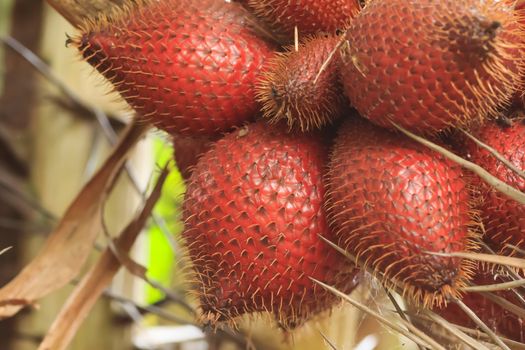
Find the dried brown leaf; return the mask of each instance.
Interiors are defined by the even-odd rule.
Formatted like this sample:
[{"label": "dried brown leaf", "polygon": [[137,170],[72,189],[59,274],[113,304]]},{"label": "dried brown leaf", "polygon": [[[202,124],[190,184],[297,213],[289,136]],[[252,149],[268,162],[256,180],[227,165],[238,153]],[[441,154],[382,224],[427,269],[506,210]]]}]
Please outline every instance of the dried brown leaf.
[{"label": "dried brown leaf", "polygon": [[135,122],[130,126],[119,144],[97,173],[84,187],[69,207],[56,228],[49,236],[42,249],[29,265],[24,268],[15,278],[0,290],[0,303],[7,304],[0,307],[0,318],[12,316],[24,306],[9,303],[8,300],[23,299],[34,301],[65,285],[78,275],[92,249],[94,241],[101,230],[101,207],[104,194],[112,185],[124,163],[129,152],[149,127],[143,123]]},{"label": "dried brown leaf", "polygon": [[[40,345],[39,350],[58,350],[65,349],[92,308],[107,286],[121,267],[121,262],[115,255],[112,248],[107,247],[100,257],[98,261],[84,277],[74,290],[51,326],[43,341]],[[140,214],[123,230],[121,234],[114,242],[115,249],[120,252],[128,252],[147,221],[155,204],[160,196],[162,187],[168,173],[166,167],[162,172],[151,194],[147,200]]]},{"label": "dried brown leaf", "polygon": [[116,5],[120,5],[124,3],[124,0],[47,0],[47,3],[51,6],[75,27],[79,27],[86,18],[94,18],[101,12],[108,12]]}]

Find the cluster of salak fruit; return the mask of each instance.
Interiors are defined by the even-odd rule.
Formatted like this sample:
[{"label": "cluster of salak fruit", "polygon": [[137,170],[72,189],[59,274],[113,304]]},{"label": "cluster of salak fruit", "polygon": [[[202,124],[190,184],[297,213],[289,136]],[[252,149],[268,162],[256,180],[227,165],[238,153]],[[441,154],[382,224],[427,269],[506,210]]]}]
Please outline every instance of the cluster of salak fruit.
[{"label": "cluster of salak fruit", "polygon": [[[337,298],[314,281],[319,280],[348,294],[360,281],[360,271],[368,269],[388,287],[400,291],[411,305],[433,309],[455,322],[468,326],[476,325],[462,313],[445,307],[449,299],[462,298],[493,331],[521,342],[525,337],[523,320],[480,295],[461,293],[462,286],[490,282],[495,270],[462,258],[440,253],[477,252],[481,239],[499,254],[514,254],[525,247],[525,206],[510,199],[452,161],[398,132],[397,125],[457,151],[518,190],[525,191],[525,180],[493,157],[488,151],[457,133],[459,128],[466,129],[510,160],[517,168],[525,169],[525,125],[510,108],[520,102],[524,69],[519,9],[514,0],[373,0],[362,3],[356,0],[253,0],[234,2],[219,0],[135,0],[125,8],[86,23],[81,34],[71,41],[86,60],[106,77],[141,117],[174,136],[177,162],[188,180],[184,205],[185,227],[184,236],[195,271],[204,322],[229,321],[240,315],[266,311],[273,313],[284,328],[291,329],[337,302]],[[325,241],[337,243],[360,263],[356,264]],[[511,292],[497,292],[513,304]],[[499,270],[498,279],[507,280]]]}]

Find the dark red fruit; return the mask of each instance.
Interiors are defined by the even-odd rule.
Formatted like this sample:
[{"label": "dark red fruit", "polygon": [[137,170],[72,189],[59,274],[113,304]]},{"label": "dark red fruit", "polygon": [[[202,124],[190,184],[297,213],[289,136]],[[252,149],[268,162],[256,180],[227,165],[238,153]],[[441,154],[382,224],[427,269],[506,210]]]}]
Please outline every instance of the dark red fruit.
[{"label": "dark red fruit", "polygon": [[221,0],[165,0],[145,2],[84,26],[83,34],[74,41],[84,58],[108,79],[135,110],[164,130],[187,134],[204,133],[209,134],[228,129],[254,117],[258,110],[255,98],[254,85],[266,59],[273,54],[272,47],[252,30],[253,19],[239,3],[227,3]]},{"label": "dark red fruit", "polygon": [[356,272],[348,260],[324,242],[318,235],[333,239],[327,224],[323,207],[324,191],[322,183],[322,173],[325,165],[326,149],[318,135],[288,134],[279,127],[270,127],[263,123],[257,123],[235,131],[217,142],[199,161],[189,181],[184,206],[186,228],[183,235],[189,245],[189,253],[195,267],[204,320],[213,322],[231,319],[246,313],[265,311],[272,312],[284,328],[292,328],[305,320],[312,314],[328,309],[339,299],[313,282],[310,276],[349,293],[356,284]]},{"label": "dark red fruit", "polygon": [[463,259],[431,255],[426,252],[447,253],[471,249],[469,224],[472,220],[469,214],[470,194],[460,166],[401,135],[377,127],[361,119],[354,118],[344,123],[335,142],[329,165],[327,205],[329,221],[342,247],[379,275],[380,279],[389,286],[397,285],[412,303],[431,306],[442,303],[448,296],[457,295],[469,276],[471,263]]},{"label": "dark red fruit", "polygon": [[[504,254],[512,254],[514,250],[504,245],[509,244],[525,249],[525,205],[520,204],[501,193],[479,179],[475,182],[481,194],[482,200],[480,206],[483,221],[486,233],[484,238],[494,249]],[[525,172],[525,126],[523,122],[516,121],[510,127],[494,122],[488,123],[474,134],[477,138],[498,152],[520,170]],[[525,193],[525,180],[494,157],[486,150],[478,146],[473,142],[468,142],[466,150],[470,160],[482,167],[501,180]]]},{"label": "dark red fruit", "polygon": [[320,32],[327,32],[331,34],[335,34],[336,30],[345,28],[352,18],[356,16],[360,9],[359,0],[303,0],[299,1],[279,0],[247,0],[249,7],[253,9],[256,15],[272,25],[275,31],[284,35],[288,41],[292,41],[294,37],[294,31],[296,26],[301,37],[306,35],[313,34]]},{"label": "dark red fruit", "polygon": [[346,105],[348,104],[342,93],[342,87],[339,79],[338,62],[338,55],[334,55],[336,47],[339,42],[340,38],[336,36],[318,36],[309,38],[302,42],[297,51],[293,47],[289,47],[287,52],[278,55],[271,61],[265,74],[257,89],[257,96],[263,107],[264,116],[274,121],[286,120],[290,127],[297,127],[304,131],[322,127],[341,116]]},{"label": "dark red fruit", "polygon": [[392,0],[386,1],[376,0],[370,2],[352,22],[347,31],[347,43],[342,46],[342,73],[345,90],[350,101],[362,116],[381,126],[392,128],[391,121],[415,132],[430,134],[453,126],[464,125],[485,120],[488,115],[498,115],[500,107],[509,104],[512,96],[521,84],[523,61],[520,50],[523,46],[515,12],[498,0]]},{"label": "dark red fruit", "polygon": [[210,148],[214,139],[207,136],[186,136],[174,134],[172,135],[174,150],[174,156],[177,167],[184,179],[188,179],[192,172],[200,156]]}]

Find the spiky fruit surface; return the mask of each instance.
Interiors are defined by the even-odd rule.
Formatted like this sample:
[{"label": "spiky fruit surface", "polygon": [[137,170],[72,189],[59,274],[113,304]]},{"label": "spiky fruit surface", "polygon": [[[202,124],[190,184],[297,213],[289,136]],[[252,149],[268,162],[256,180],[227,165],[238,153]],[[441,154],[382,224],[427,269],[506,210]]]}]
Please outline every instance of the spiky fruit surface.
[{"label": "spiky fruit surface", "polygon": [[227,3],[221,0],[165,0],[161,1],[142,1],[127,11],[123,10],[91,23],[85,24],[82,35],[74,40],[84,58],[107,78],[134,109],[157,126],[168,131],[190,134],[201,133],[212,133],[230,128],[252,118],[259,109],[255,100],[254,84],[264,65],[265,60],[272,54],[272,46],[259,37],[252,29],[253,19],[239,3]]},{"label": "spiky fruit surface", "polygon": [[350,101],[360,114],[378,125],[392,128],[391,121],[413,131],[430,134],[452,126],[469,124],[497,113],[499,106],[506,104],[521,83],[520,74],[523,64],[519,49],[522,45],[514,12],[498,0],[396,0],[386,1],[376,0],[370,2],[352,22],[347,32],[347,43],[342,46],[342,72],[344,88]]},{"label": "spiky fruit surface", "polygon": [[189,181],[184,206],[186,228],[183,235],[189,245],[189,252],[196,271],[204,319],[212,322],[231,319],[241,314],[267,310],[273,313],[284,328],[291,328],[299,324],[312,314],[328,308],[336,302],[337,298],[310,280],[310,276],[348,292],[355,286],[355,270],[344,257],[320,239],[319,235],[333,239],[327,224],[323,207],[324,192],[322,182],[322,174],[325,164],[326,149],[318,136],[302,134],[288,134],[280,128],[258,123],[231,133],[217,142],[199,161]]},{"label": "spiky fruit surface", "polygon": [[[525,342],[525,318],[516,315],[507,309],[500,306],[479,293],[470,292],[465,294],[462,300],[493,332],[519,342]],[[471,328],[478,328],[471,318],[461,310],[459,306],[452,303],[440,310],[435,311],[449,321],[458,325]],[[503,276],[494,274],[486,268],[481,268],[474,277],[472,283],[479,286],[483,285],[503,283],[508,281]],[[516,310],[520,309],[521,304],[515,293],[511,290],[495,292],[496,296],[500,297],[515,305]]]},{"label": "spiky fruit surface", "polygon": [[[270,61],[268,68],[257,88],[257,99],[262,103],[264,115],[272,121],[286,120],[290,127],[297,127],[304,131],[322,127],[341,115],[347,102],[343,96],[338,69],[338,55],[333,55],[340,38],[336,36],[318,36],[309,38],[302,42],[297,52],[293,47],[289,47],[287,52],[280,54]],[[325,67],[325,62],[329,62]]]},{"label": "spiky fruit surface", "polygon": [[300,36],[324,32],[335,34],[336,30],[345,28],[353,17],[356,16],[360,9],[359,0],[302,0],[298,1],[280,0],[247,0],[248,6],[253,10],[256,15],[272,25],[274,30],[286,36],[288,41],[292,41],[294,37],[294,32],[296,25]]},{"label": "spiky fruit surface", "polygon": [[329,220],[341,246],[367,266],[374,270],[387,285],[397,284],[412,303],[430,306],[442,303],[447,296],[456,295],[459,287],[463,286],[469,275],[470,263],[461,259],[431,255],[426,252],[456,252],[470,249],[470,195],[460,167],[405,137],[377,127],[362,119],[358,118],[346,121],[339,131],[329,163],[327,206]]},{"label": "spiky fruit surface", "polygon": [[[525,205],[520,204],[501,193],[479,179],[476,183],[482,198],[480,208],[486,233],[484,238],[493,248],[504,254],[511,254],[514,250],[505,247],[506,243],[525,249]],[[505,126],[494,122],[488,123],[475,133],[475,137],[495,150],[508,160],[518,169],[525,172],[525,124],[521,121],[516,121],[510,126]],[[494,157],[486,150],[472,142],[467,142],[466,152],[469,159],[485,169],[501,180],[525,193],[525,180]]]}]

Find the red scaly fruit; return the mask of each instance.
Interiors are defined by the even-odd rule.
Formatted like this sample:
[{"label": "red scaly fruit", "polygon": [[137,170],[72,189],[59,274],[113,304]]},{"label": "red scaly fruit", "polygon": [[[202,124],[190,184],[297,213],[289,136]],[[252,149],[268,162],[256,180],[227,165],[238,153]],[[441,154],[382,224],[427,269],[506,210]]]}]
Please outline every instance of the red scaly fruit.
[{"label": "red scaly fruit", "polygon": [[285,132],[281,127],[258,122],[227,135],[201,157],[188,183],[184,205],[185,229],[183,236],[188,243],[189,254],[195,268],[204,322],[228,321],[242,314],[265,311],[272,312],[285,330],[303,323],[310,315],[328,309],[337,302],[337,298],[313,282],[310,277],[323,281],[349,293],[357,283],[356,272],[348,260],[318,237],[333,238],[327,224],[323,207],[324,192],[322,176],[326,158],[326,148],[318,135]]},{"label": "red scaly fruit", "polygon": [[454,126],[481,122],[491,115],[497,115],[500,107],[509,103],[513,93],[520,87],[523,62],[520,51],[523,46],[514,12],[498,0],[392,0],[388,1],[372,0],[351,23],[346,34],[347,41],[341,48],[343,85],[350,101],[362,116],[381,126],[392,128],[392,122],[416,132],[430,134]]},{"label": "red scaly fruit", "polygon": [[296,51],[293,46],[288,48],[286,52],[277,55],[270,62],[267,70],[256,89],[258,99],[263,106],[264,116],[275,122],[285,119],[290,127],[297,126],[304,131],[322,127],[341,116],[345,107],[348,103],[343,94],[339,76],[337,55],[334,56],[335,50],[340,40],[338,36],[330,36],[320,35],[318,36],[310,37],[303,41]]},{"label": "red scaly fruit", "polygon": [[205,136],[187,136],[175,134],[172,134],[172,137],[174,149],[174,157],[177,167],[183,178],[187,180],[190,176],[200,156],[209,149],[216,138]]},{"label": "red scaly fruit", "polygon": [[334,35],[338,29],[341,30],[345,28],[351,19],[357,15],[360,10],[360,5],[359,0],[303,0],[299,1],[279,0],[247,0],[248,5],[258,17],[269,23],[276,32],[285,36],[285,41],[289,42],[293,40],[296,26],[300,36],[315,34],[321,32],[326,32]]},{"label": "red scaly fruit", "polygon": [[[525,342],[525,318],[519,316],[488,299],[480,293],[470,292],[464,295],[462,301],[495,333],[515,341],[521,342]],[[436,312],[449,321],[460,326],[472,328],[478,328],[475,322],[456,305],[451,303],[441,310],[436,310]],[[501,275],[495,275],[485,267],[477,272],[472,281],[474,285],[498,284],[509,281]],[[521,309],[521,304],[515,293],[511,290],[495,291],[496,296],[503,298],[512,304],[514,304],[516,309]]]},{"label": "red scaly fruit", "polygon": [[470,229],[471,220],[470,195],[461,167],[428,149],[403,136],[375,126],[360,118],[345,121],[336,139],[330,160],[327,181],[327,210],[329,221],[340,245],[365,265],[372,269],[386,285],[399,287],[413,304],[431,307],[442,304],[449,296],[459,295],[458,291],[468,280],[472,263],[464,259],[431,255],[426,252],[448,253],[474,249],[473,233]]},{"label": "red scaly fruit", "polygon": [[83,24],[83,34],[72,40],[85,59],[108,79],[133,108],[160,128],[169,131],[186,134],[204,133],[209,134],[230,129],[254,117],[258,109],[255,97],[254,86],[267,58],[273,55],[272,46],[256,33],[251,15],[239,3],[227,3],[221,0],[164,0],[160,1],[143,1],[101,19]]},{"label": "red scaly fruit", "polygon": [[[486,233],[484,237],[488,244],[502,254],[512,254],[513,249],[504,246],[510,244],[525,249],[525,205],[519,203],[496,190],[476,177],[476,184],[482,198],[480,209]],[[488,123],[482,127],[475,133],[475,137],[499,153],[508,160],[518,169],[525,172],[525,124],[521,121],[514,121],[509,127],[493,122]],[[482,167],[499,179],[525,193],[525,180],[494,157],[486,150],[471,141],[466,143],[467,158]]]}]

